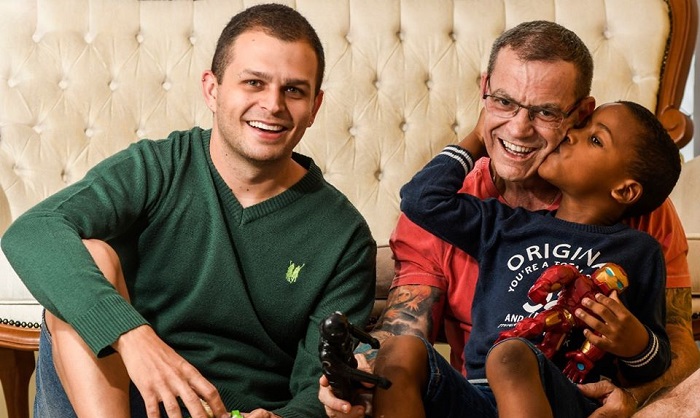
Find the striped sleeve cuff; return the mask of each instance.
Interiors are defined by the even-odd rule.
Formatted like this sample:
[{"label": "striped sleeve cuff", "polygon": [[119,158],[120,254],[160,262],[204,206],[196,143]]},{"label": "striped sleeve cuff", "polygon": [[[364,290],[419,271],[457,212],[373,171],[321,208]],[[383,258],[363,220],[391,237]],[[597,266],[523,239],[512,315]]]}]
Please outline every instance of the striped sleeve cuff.
[{"label": "striped sleeve cuff", "polygon": [[646,349],[641,353],[637,356],[630,358],[624,359],[620,359],[623,363],[629,367],[634,368],[638,368],[643,367],[653,360],[655,356],[659,354],[659,342],[658,338],[654,333],[647,329],[648,334],[649,332],[650,339]]},{"label": "striped sleeve cuff", "polygon": [[456,160],[461,164],[465,171],[465,174],[471,172],[474,167],[474,159],[472,155],[467,150],[460,147],[456,145],[447,145],[442,151],[439,155],[443,155],[452,158]]}]

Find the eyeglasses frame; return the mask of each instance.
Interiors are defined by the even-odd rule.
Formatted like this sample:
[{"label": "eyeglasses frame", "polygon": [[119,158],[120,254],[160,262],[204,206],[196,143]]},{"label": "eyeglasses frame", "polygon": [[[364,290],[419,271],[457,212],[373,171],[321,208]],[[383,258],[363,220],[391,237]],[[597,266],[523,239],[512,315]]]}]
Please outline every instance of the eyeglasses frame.
[{"label": "eyeglasses frame", "polygon": [[[502,99],[510,102],[517,106],[512,115],[508,117],[509,119],[515,117],[521,109],[525,109],[528,114],[528,119],[536,125],[538,124],[534,121],[537,119],[535,110],[539,110],[543,109],[552,112],[560,112],[560,118],[557,123],[556,126],[545,121],[539,122],[548,125],[538,125],[539,126],[554,129],[558,129],[563,123],[563,121],[569,118],[579,106],[582,102],[583,98],[579,99],[571,106],[570,110],[566,111],[558,109],[548,109],[544,107],[536,105],[524,105],[512,99],[505,97],[484,92],[481,99],[485,100],[490,97],[493,98]],[[486,83],[490,91],[490,78]]]}]

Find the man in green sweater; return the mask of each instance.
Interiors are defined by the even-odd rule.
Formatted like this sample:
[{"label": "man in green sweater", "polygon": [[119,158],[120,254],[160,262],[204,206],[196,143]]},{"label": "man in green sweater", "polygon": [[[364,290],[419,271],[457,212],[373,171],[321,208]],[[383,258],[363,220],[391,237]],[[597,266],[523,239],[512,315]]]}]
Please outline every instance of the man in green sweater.
[{"label": "man in green sweater", "polygon": [[340,309],[357,325],[365,322],[373,301],[376,247],[365,220],[340,192],[325,182],[313,160],[293,152],[321,106],[324,54],[318,36],[305,18],[285,5],[259,5],[235,15],[220,35],[211,68],[202,75],[203,96],[213,115],[213,129],[173,132],[166,140],[143,140],[97,165],[82,180],[53,195],[18,218],[2,238],[2,249],[21,278],[45,309],[37,370],[36,417],[106,416],[207,417],[202,399],[218,418],[237,408],[248,418],[322,416],[324,411],[317,398],[319,323],[327,314]]}]

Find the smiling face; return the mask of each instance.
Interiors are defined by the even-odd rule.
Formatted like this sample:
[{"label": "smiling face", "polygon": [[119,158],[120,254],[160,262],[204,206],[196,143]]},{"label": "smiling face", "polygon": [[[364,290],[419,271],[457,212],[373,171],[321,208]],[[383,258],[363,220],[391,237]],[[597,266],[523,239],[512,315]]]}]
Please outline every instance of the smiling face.
[{"label": "smiling face", "polygon": [[570,130],[561,145],[545,159],[538,169],[541,177],[559,188],[564,193],[583,200],[595,196],[610,197],[610,191],[630,176],[628,168],[634,157],[635,140],[640,128],[630,112],[622,103],[611,103],[600,106],[585,123],[582,127]]},{"label": "smiling face", "polygon": [[[500,51],[489,79],[482,81],[482,88],[485,93],[499,96],[527,106],[537,106],[569,113],[575,107],[579,98],[575,97],[577,75],[575,67],[572,63],[561,61],[548,62],[540,61],[521,61],[511,48],[507,47]],[[507,181],[520,182],[539,179],[537,172],[538,167],[550,152],[557,147],[567,129],[576,121],[576,113],[564,120],[561,127],[557,128],[535,126],[529,118],[528,112],[521,108],[513,118],[504,118],[485,111],[484,118],[484,143],[498,176]]]},{"label": "smiling face", "polygon": [[259,30],[243,32],[232,45],[232,55],[221,80],[217,80],[211,71],[204,72],[203,87],[207,105],[214,113],[214,124],[212,130],[212,147],[218,146],[225,151],[226,155],[255,165],[266,164],[289,160],[293,149],[300,141],[307,127],[311,126],[322,100],[322,93],[315,95],[317,75],[317,58],[313,49],[307,42],[284,42]]}]

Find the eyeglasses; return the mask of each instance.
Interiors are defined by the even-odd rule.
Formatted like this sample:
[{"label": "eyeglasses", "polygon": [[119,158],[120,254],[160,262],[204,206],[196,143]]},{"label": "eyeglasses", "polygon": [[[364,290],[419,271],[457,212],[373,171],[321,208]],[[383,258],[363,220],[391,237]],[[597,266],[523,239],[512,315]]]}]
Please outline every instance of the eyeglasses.
[{"label": "eyeglasses", "polygon": [[502,118],[510,118],[515,117],[521,108],[525,109],[528,113],[528,118],[535,126],[553,129],[559,128],[565,119],[567,119],[576,109],[582,100],[575,102],[571,109],[565,112],[559,109],[541,106],[526,106],[511,99],[495,95],[485,93],[482,98],[485,100],[485,106],[490,113]]}]

